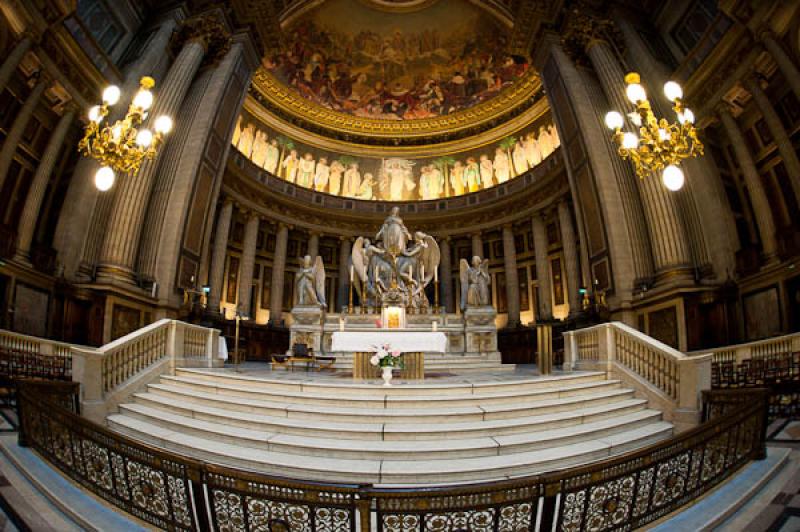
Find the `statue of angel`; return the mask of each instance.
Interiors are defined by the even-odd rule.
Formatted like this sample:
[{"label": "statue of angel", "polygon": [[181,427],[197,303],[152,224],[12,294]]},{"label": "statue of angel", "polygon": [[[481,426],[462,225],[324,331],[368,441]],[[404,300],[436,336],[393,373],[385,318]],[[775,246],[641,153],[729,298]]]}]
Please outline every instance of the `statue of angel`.
[{"label": "statue of angel", "polygon": [[465,259],[461,259],[460,264],[461,300],[461,309],[464,310],[468,307],[485,306],[490,305],[489,288],[491,280],[488,270],[488,259],[483,260],[477,256],[473,256],[471,266]]},{"label": "statue of angel", "polygon": [[302,267],[297,272],[295,283],[295,306],[320,306],[324,309],[327,305],[325,299],[325,271],[323,262],[321,256],[317,256],[312,266],[312,258],[307,254],[303,259]]}]

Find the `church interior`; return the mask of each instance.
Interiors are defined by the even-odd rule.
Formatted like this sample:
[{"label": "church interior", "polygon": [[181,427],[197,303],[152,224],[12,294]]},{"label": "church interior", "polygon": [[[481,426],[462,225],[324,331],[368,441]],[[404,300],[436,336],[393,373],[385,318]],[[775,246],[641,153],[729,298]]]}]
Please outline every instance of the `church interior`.
[{"label": "church interior", "polygon": [[0,530],[381,531],[800,530],[800,2],[773,0],[0,0],[0,465]]}]

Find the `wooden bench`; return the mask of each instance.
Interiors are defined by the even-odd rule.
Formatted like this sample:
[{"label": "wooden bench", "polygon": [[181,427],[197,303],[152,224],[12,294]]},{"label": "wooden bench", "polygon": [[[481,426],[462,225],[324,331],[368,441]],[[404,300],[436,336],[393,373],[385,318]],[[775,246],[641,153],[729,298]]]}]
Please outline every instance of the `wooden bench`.
[{"label": "wooden bench", "polygon": [[325,369],[331,369],[336,361],[336,357],[330,356],[316,356],[313,352],[313,350],[309,350],[308,354],[300,355],[290,354],[292,355],[271,354],[272,369],[282,368],[293,371],[296,364],[306,364],[306,371],[314,370],[319,371]]}]

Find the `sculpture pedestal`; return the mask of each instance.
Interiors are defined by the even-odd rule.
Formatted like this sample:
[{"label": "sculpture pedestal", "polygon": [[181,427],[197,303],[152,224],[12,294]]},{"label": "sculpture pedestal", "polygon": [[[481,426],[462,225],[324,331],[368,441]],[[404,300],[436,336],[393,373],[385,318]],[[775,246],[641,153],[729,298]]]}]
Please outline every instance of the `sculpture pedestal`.
[{"label": "sculpture pedestal", "polygon": [[290,329],[290,347],[296,343],[302,343],[313,349],[315,354],[320,354],[322,346],[323,316],[323,310],[318,306],[297,306],[292,309],[291,314],[293,318],[293,323]]},{"label": "sculpture pedestal", "polygon": [[470,307],[465,310],[464,315],[465,324],[464,328],[466,340],[465,355],[488,355],[500,357],[497,347],[497,329],[495,321],[497,313],[493,307],[489,306],[482,307]]}]

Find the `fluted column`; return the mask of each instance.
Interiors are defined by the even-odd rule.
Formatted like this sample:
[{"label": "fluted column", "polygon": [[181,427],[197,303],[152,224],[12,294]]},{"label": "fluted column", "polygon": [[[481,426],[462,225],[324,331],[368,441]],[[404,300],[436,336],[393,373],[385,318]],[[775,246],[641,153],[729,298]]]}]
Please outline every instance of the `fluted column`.
[{"label": "fluted column", "polygon": [[471,235],[472,249],[472,257],[477,256],[483,258],[483,246],[481,234],[482,233],[478,232]]},{"label": "fluted column", "polygon": [[538,298],[537,296],[538,310],[537,321],[552,319],[552,295],[550,269],[548,254],[548,244],[545,224],[541,214],[536,214],[532,219],[532,229],[534,242],[535,264],[537,274],[538,290]]},{"label": "fluted column", "polygon": [[578,291],[580,283],[578,256],[576,244],[576,237],[569,206],[566,201],[561,201],[558,205],[558,213],[566,270],[566,280],[568,299],[571,314],[581,311],[580,295]]},{"label": "fluted column", "polygon": [[[117,188],[101,193],[95,187],[94,176],[99,166],[92,158],[82,158],[77,164],[60,213],[52,245],[58,253],[58,260],[64,267],[66,277],[72,279],[82,263],[88,274],[97,262]],[[147,75],[161,79],[166,68],[167,46],[176,24],[173,19],[163,21],[139,59],[127,69],[124,82],[121,88],[121,101],[128,101],[138,89],[141,77]],[[124,115],[126,108],[120,105],[110,116]]]},{"label": "fluted column", "polygon": [[217,222],[210,275],[208,308],[215,313],[220,311],[221,296],[223,287],[225,266],[230,229],[233,210],[233,204],[231,200],[226,200],[220,212]]},{"label": "fluted column", "polygon": [[2,189],[10,167],[24,132],[30,121],[31,117],[39,102],[43,93],[49,82],[43,75],[38,81],[26,99],[22,107],[16,117],[3,143],[0,153],[0,191]]},{"label": "fluted column", "polygon": [[[728,272],[735,270],[735,252],[740,247],[735,222],[718,169],[708,155],[685,160],[681,164],[686,180],[683,190],[678,194],[679,201],[687,214],[686,223],[697,251],[695,259],[700,265],[710,261],[718,280],[725,278]],[[650,46],[630,19],[626,10],[613,8],[611,12],[616,25],[621,31],[631,64],[653,88],[650,101],[655,112],[661,116],[669,116],[673,113],[671,104],[660,89],[671,76],[671,71],[654,55]]]},{"label": "fluted column", "polygon": [[40,216],[40,210],[50,178],[61,151],[70,126],[75,118],[76,110],[72,106],[63,113],[48,142],[32,180],[20,219],[18,229],[16,258],[24,262],[28,262],[31,245],[37,222]]},{"label": "fluted column", "polygon": [[796,96],[800,101],[800,71],[791,58],[785,51],[782,46],[775,38],[774,34],[770,31],[764,31],[760,36],[763,44],[778,66],[787,82],[791,87]]},{"label": "fluted column", "polygon": [[19,40],[10,53],[5,59],[0,67],[0,94],[4,89],[15,72],[17,67],[25,55],[31,48],[33,44],[33,40],[30,36],[26,35]]},{"label": "fluted column", "polygon": [[[687,269],[692,266],[692,261],[687,232],[680,214],[675,195],[665,188],[658,177],[652,174],[643,179],[635,179],[643,204],[656,272],[661,273],[677,269]],[[624,72],[608,42],[601,40],[593,40],[587,48],[587,53],[600,80],[603,89],[611,106],[625,114],[633,108],[625,96]]]},{"label": "fluted column", "polygon": [[440,269],[439,273],[440,287],[440,304],[444,306],[446,312],[450,313],[455,311],[454,296],[452,286],[452,270],[451,247],[451,241],[450,237],[445,237],[440,244]]},{"label": "fluted column", "polygon": [[777,248],[775,233],[775,227],[768,199],[754,161],[743,135],[726,104],[722,104],[718,109],[722,124],[731,143],[739,166],[742,172],[751,201],[753,212],[761,241],[764,254],[768,258],[776,256]]},{"label": "fluted column", "polygon": [[284,279],[286,264],[286,257],[289,227],[281,222],[278,226],[272,271],[272,278],[270,294],[270,312],[269,323],[276,325],[281,324],[282,312]]},{"label": "fluted column", "polygon": [[773,137],[782,159],[796,198],[800,203],[800,162],[791,140],[778,115],[769,99],[762,89],[759,81],[756,77],[752,76],[746,79],[744,83],[746,88],[750,92],[766,123]]},{"label": "fluted column", "polygon": [[243,246],[239,276],[238,299],[237,310],[241,313],[249,316],[253,279],[253,273],[255,265],[255,257],[260,218],[258,214],[254,212],[250,212],[244,229]]},{"label": "fluted column", "polygon": [[314,260],[319,253],[319,241],[320,237],[319,233],[312,231],[310,234],[308,243],[307,254]]},{"label": "fluted column", "polygon": [[[145,161],[136,176],[121,176],[117,184],[117,189],[100,258],[101,274],[117,277],[120,271],[128,273],[121,279],[131,281],[142,229],[145,222],[144,217],[157,168],[160,160],[158,154],[153,160]],[[175,118],[205,54],[205,42],[199,39],[193,39],[185,44],[175,60],[156,96],[156,101],[150,114],[150,118],[165,115]],[[164,146],[158,153],[163,153]]]},{"label": "fluted column", "polygon": [[348,305],[349,275],[349,263],[351,252],[351,240],[347,237],[340,237],[339,264],[338,283],[337,306],[336,310],[340,311]]},{"label": "fluted column", "polygon": [[507,309],[508,315],[507,327],[512,327],[520,324],[520,305],[519,282],[517,269],[515,243],[513,230],[512,226],[507,224],[503,226],[502,232],[504,256],[504,264],[506,279]]}]

